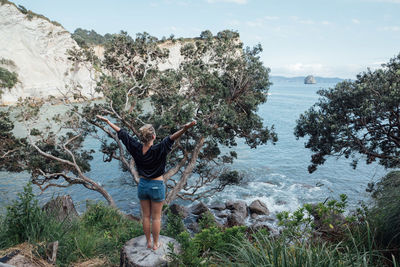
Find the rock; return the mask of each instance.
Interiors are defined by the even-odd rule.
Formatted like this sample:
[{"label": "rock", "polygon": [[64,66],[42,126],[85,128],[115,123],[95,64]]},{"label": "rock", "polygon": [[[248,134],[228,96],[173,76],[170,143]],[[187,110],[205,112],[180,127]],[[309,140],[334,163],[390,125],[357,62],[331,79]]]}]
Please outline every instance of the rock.
[{"label": "rock", "polygon": [[193,206],[192,205],[191,212],[191,213],[195,215],[199,215],[210,210],[208,208],[204,203],[200,202],[199,203]]},{"label": "rock", "polygon": [[315,76],[309,75],[306,77],[305,76],[304,84],[316,84],[316,81],[314,77]]},{"label": "rock", "polygon": [[259,200],[256,200],[252,202],[249,207],[250,213],[254,214],[265,215],[269,215],[269,211],[267,207],[264,203]]},{"label": "rock", "polygon": [[78,214],[71,198],[68,194],[64,196],[59,196],[55,199],[52,199],[47,203],[43,206],[43,210],[49,214],[54,216],[58,221],[71,220],[78,216]]},{"label": "rock", "polygon": [[215,212],[215,216],[221,218],[225,218],[227,217],[232,213],[228,210],[221,210],[223,211],[219,211]]},{"label": "rock", "polygon": [[15,266],[0,262],[0,267],[15,267]]},{"label": "rock", "polygon": [[227,209],[231,210],[232,212],[237,214],[242,217],[243,217],[243,219],[247,217],[248,214],[247,209],[247,204],[243,201],[229,201],[225,203],[227,204],[226,205]]},{"label": "rock", "polygon": [[168,266],[168,243],[172,242],[174,245],[174,253],[180,253],[180,247],[178,243],[175,239],[168,237],[160,235],[160,239],[161,245],[157,250],[147,249],[146,238],[143,234],[142,236],[137,237],[130,240],[125,244],[121,251],[120,263],[120,267],[139,267],[144,266],[148,267],[157,266]]},{"label": "rock", "polygon": [[53,264],[57,263],[56,262],[57,253],[58,251],[59,241],[54,241],[56,242],[52,242],[47,245],[47,249],[46,253],[48,261]]},{"label": "rock", "polygon": [[259,215],[256,213],[252,213],[251,215],[251,219],[256,219]]},{"label": "rock", "polygon": [[82,94],[90,98],[94,92],[95,96],[99,96],[94,90],[97,81],[90,78],[94,76],[95,69],[88,64],[86,68],[84,64],[74,64],[68,58],[67,50],[77,47],[77,43],[71,38],[71,34],[64,28],[60,25],[51,22],[47,19],[33,16],[33,19],[29,19],[29,15],[23,13],[14,5],[3,1],[0,5],[0,58],[12,60],[13,64],[5,67],[11,71],[15,71],[18,75],[19,82],[15,87],[10,90],[5,90],[2,98],[0,104],[8,104],[17,103],[19,97],[25,98],[29,97],[46,99],[50,96],[61,97],[68,92],[66,86],[72,83],[81,86]]},{"label": "rock", "polygon": [[278,200],[274,203],[276,203],[276,205],[284,205],[288,204],[286,201],[282,200]]},{"label": "rock", "polygon": [[193,222],[187,225],[187,229],[188,229],[194,233],[199,233],[200,231],[200,227],[198,223],[197,222]]},{"label": "rock", "polygon": [[258,231],[262,229],[264,229],[268,231],[268,232],[272,231],[272,228],[268,225],[264,223],[259,222],[255,222],[257,223],[252,224],[249,228],[254,232]]},{"label": "rock", "polygon": [[266,216],[258,216],[256,221],[259,222],[274,222],[276,219],[274,217]]},{"label": "rock", "polygon": [[235,213],[231,213],[227,218],[226,227],[240,226],[245,224],[245,221],[243,217]]},{"label": "rock", "polygon": [[175,215],[179,215],[183,218],[185,218],[187,217],[189,213],[187,208],[183,206],[177,204],[173,204],[169,206],[170,211]]},{"label": "rock", "polygon": [[32,244],[25,242],[14,247],[7,249],[7,255],[0,257],[0,267],[11,267],[9,266],[16,267],[49,267],[54,265],[47,262],[43,259],[39,258],[32,252],[37,250]]},{"label": "rock", "polygon": [[215,203],[211,205],[210,208],[216,210],[221,211],[226,209],[226,205],[223,203]]}]

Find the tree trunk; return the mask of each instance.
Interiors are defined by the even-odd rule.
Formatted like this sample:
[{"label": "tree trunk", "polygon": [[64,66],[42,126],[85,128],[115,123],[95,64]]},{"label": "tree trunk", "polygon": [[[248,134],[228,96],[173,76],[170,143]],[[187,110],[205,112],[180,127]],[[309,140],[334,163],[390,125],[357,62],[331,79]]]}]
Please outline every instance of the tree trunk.
[{"label": "tree trunk", "polygon": [[179,181],[175,187],[169,192],[167,194],[166,200],[166,204],[170,204],[173,200],[177,198],[177,194],[181,191],[186,184],[188,179],[189,179],[192,174],[194,168],[200,151],[204,144],[205,138],[201,137],[195,148],[193,152],[189,163],[186,167]]}]

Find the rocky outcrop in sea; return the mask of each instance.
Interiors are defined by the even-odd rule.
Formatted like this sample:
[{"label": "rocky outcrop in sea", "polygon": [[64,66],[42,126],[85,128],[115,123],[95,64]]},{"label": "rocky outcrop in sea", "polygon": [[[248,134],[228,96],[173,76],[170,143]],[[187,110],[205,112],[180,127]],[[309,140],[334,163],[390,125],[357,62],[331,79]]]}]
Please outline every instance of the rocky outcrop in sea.
[{"label": "rocky outcrop in sea", "polygon": [[304,80],[304,84],[316,84],[316,81],[313,75],[308,75]]}]

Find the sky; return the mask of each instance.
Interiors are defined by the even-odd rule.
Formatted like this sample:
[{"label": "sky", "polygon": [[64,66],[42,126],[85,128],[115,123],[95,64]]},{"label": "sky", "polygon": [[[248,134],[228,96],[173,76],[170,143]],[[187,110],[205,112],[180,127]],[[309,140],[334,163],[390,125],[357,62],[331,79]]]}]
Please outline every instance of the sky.
[{"label": "sky", "polygon": [[90,0],[10,0],[15,3],[60,23],[71,33],[77,28],[93,30],[101,34],[127,31],[131,36],[144,31],[159,38],[168,37],[172,34],[176,37],[198,37],[203,30],[209,30],[214,34],[226,29],[238,31],[245,46],[253,46],[260,43],[263,48],[261,59],[266,67],[271,68],[271,75],[280,75],[289,77],[309,75],[355,79],[357,74],[366,70],[379,68],[383,64],[400,53],[400,0],[261,0]]}]

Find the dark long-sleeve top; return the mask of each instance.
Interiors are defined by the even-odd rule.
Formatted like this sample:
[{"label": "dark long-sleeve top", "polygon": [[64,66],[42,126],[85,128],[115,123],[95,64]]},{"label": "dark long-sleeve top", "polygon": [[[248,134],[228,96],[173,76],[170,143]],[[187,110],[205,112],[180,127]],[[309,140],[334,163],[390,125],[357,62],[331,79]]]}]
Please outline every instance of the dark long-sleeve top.
[{"label": "dark long-sleeve top", "polygon": [[167,155],[171,150],[174,142],[169,136],[165,138],[159,143],[150,147],[148,151],[144,155],[142,151],[143,144],[139,142],[134,138],[128,134],[128,133],[125,129],[121,129],[118,133],[118,137],[123,143],[135,161],[139,176],[144,178],[151,179],[156,178],[164,174],[165,170],[166,160]]}]

